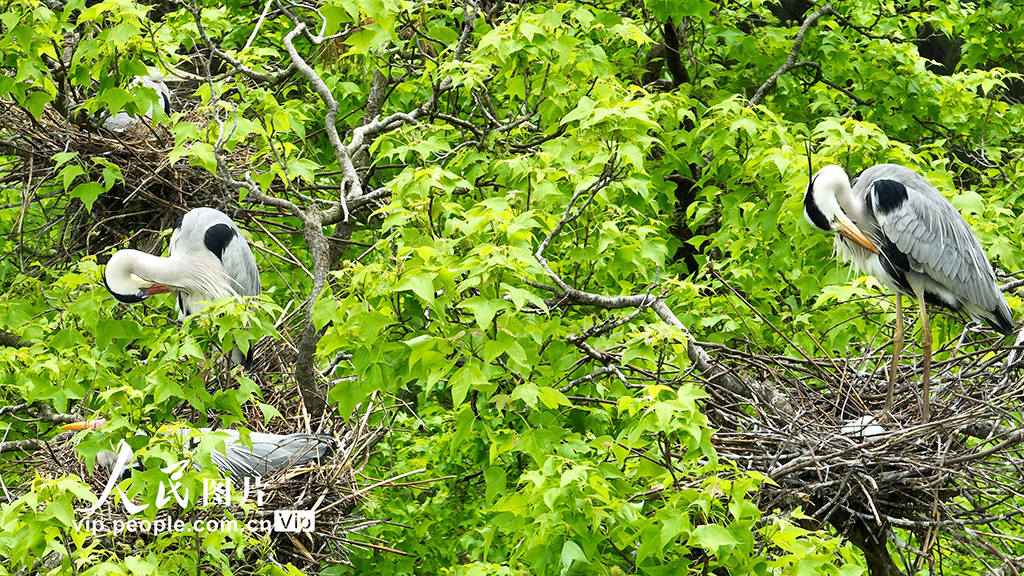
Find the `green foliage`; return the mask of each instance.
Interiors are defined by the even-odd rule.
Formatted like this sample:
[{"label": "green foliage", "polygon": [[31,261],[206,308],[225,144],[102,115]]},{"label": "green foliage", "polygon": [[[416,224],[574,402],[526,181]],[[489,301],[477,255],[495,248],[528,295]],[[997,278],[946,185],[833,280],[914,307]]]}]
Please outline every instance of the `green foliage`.
[{"label": "green foliage", "polygon": [[[343,139],[361,125],[375,70],[392,79],[380,114],[407,113],[431,101],[431,113],[372,138],[363,188],[390,191],[372,215],[353,215],[352,237],[336,237],[340,258],[312,313],[331,412],[344,419],[371,401],[387,406],[374,423],[392,428],[365,472],[368,478],[412,477],[372,491],[362,506],[367,517],[389,520],[352,537],[400,551],[357,549],[337,574],[863,574],[863,559],[838,536],[805,529],[804,513],[759,509],[758,489],[771,480],[718,457],[714,429],[700,409],[711,400],[690,376],[686,336],[651,312],[565,305],[536,251],[562,222],[543,253],[552,272],[574,288],[606,296],[658,294],[697,339],[740,346],[747,341],[774,353],[844,356],[851,345],[884,337],[891,307],[874,282],[833,263],[831,240],[808,227],[800,215],[807,176],[804,143],[815,143],[814,164],[843,163],[854,171],[885,160],[918,168],[963,212],[998,269],[1024,269],[1019,213],[1022,107],[1009,95],[1020,88],[1022,38],[1017,10],[1008,3],[893,7],[860,0],[843,2],[807,32],[798,57],[811,63],[783,74],[758,107],[749,99],[788,57],[799,22],[779,22],[764,2],[495,3],[464,32],[464,4],[339,1],[323,2],[302,17],[335,38],[316,46],[300,35],[294,43],[336,99]],[[244,426],[246,413],[275,414],[240,370],[222,375],[214,355],[272,336],[285,309],[301,307],[311,291],[309,252],[297,217],[266,212],[252,241],[261,248],[265,296],[242,304],[228,298],[175,326],[168,298],[152,307],[121,308],[110,299],[93,258],[51,266],[45,254],[26,253],[17,233],[0,238],[0,330],[19,336],[26,346],[0,348],[3,401],[110,417],[107,431],[84,436],[77,450],[88,464],[122,438],[154,469],[172,464],[182,449],[167,438],[135,436],[171,423],[182,406],[222,426]],[[207,53],[203,33],[240,64],[264,74],[289,57],[283,41],[294,25],[276,10],[257,21],[248,3],[200,1],[202,29],[184,7],[151,22],[148,6],[124,0],[94,4],[21,2],[0,13],[0,101],[38,121],[49,109],[69,118],[146,110],[156,102],[152,90],[130,86],[128,79],[161,60],[186,68],[185,54]],[[217,176],[250,174],[263,194],[327,205],[345,188],[325,127],[325,104],[300,74],[274,85],[234,73],[179,91],[187,110],[168,118],[155,114],[174,139],[168,162],[188,163]],[[109,550],[74,527],[75,512],[93,497],[79,478],[47,478],[22,468],[4,482],[24,488],[0,509],[0,558],[7,573],[30,570],[52,550],[68,555],[57,571],[91,574],[297,572],[294,567],[252,562],[265,545],[241,534],[211,535],[195,541],[170,534],[131,551]],[[72,149],[57,156],[31,202],[21,186],[0,188],[0,230],[36,230],[55,245],[63,241],[46,224],[69,205],[88,210],[125,179],[122,166]],[[669,18],[679,26],[686,80],[663,92],[648,84],[661,29]],[[925,25],[964,39],[960,64],[951,77],[932,74],[913,43]],[[52,436],[44,422],[16,421],[6,440]],[[956,318],[938,318],[933,329],[938,343],[960,334]],[[693,199],[681,205],[673,177],[694,179]],[[145,501],[157,488],[144,475],[129,494]],[[218,165],[218,154],[239,152],[246,165]],[[216,441],[198,446],[195,458],[208,462]],[[611,163],[617,176],[588,195]],[[696,269],[672,255],[692,247]],[[0,173],[16,153],[3,140]],[[194,488],[204,476],[189,470],[181,481]],[[74,36],[74,53],[53,66]],[[207,388],[215,378],[238,385]]]}]

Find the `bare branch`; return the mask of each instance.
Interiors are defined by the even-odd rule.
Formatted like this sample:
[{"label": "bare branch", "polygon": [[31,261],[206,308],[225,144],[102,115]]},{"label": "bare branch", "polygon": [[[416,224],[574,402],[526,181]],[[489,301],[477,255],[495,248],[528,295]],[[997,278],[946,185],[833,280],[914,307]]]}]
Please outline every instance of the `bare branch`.
[{"label": "bare branch", "polygon": [[477,13],[477,4],[472,0],[464,0],[463,7],[463,14],[462,29],[459,41],[453,53],[453,61],[461,61],[466,51],[472,31],[474,27]]},{"label": "bare branch", "polygon": [[[637,308],[650,307],[663,322],[680,330],[687,342],[687,355],[704,377],[718,383],[735,394],[748,398],[756,396],[766,399],[784,413],[796,413],[784,398],[769,388],[752,387],[736,376],[716,365],[704,349],[697,345],[691,334],[661,298],[647,293],[638,295],[611,297],[581,291],[569,285],[551,269],[543,253],[552,241],[568,224],[577,220],[598,192],[620,176],[614,156],[606,165],[601,174],[590,186],[575,193],[571,199],[560,221],[548,236],[542,241],[535,254],[535,258],[562,293],[558,298],[544,300],[549,308],[567,305],[581,305],[609,309]],[[573,209],[576,203],[586,193],[587,198],[574,213]]]},{"label": "bare branch", "polygon": [[750,102],[750,107],[757,106],[762,101],[769,91],[773,89],[779,77],[788,72],[797,66],[797,58],[801,46],[805,36],[811,27],[823,16],[829,14],[836,14],[830,3],[807,16],[797,33],[794,40],[793,46],[784,64],[778,68],[758,90]]},{"label": "bare branch", "polygon": [[18,335],[1,330],[0,331],[0,346],[18,348],[28,346],[28,343],[22,341]]},{"label": "bare branch", "polygon": [[13,452],[19,451],[22,452],[32,452],[40,449],[46,447],[46,441],[35,439],[25,439],[27,440],[13,441],[8,441],[0,442],[0,453]]},{"label": "bare branch", "polygon": [[219,45],[210,39],[203,25],[201,7],[192,2],[184,2],[185,7],[192,15],[201,38],[206,46],[210,49],[213,54],[229,63],[233,67],[246,76],[252,79],[272,86],[282,83],[293,75],[298,68],[294,61],[285,69],[272,74],[258,72],[249,68],[222,50]]}]

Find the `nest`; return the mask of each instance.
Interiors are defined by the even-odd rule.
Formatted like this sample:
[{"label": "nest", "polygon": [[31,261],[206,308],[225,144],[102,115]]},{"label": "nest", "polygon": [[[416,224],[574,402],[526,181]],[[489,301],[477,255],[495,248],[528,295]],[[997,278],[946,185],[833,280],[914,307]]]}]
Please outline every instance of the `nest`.
[{"label": "nest", "polygon": [[[251,484],[246,511],[234,503],[228,507],[217,505],[185,511],[172,503],[163,508],[154,520],[147,521],[127,513],[114,496],[91,515],[76,514],[76,521],[86,521],[84,527],[102,547],[116,551],[130,551],[163,533],[181,530],[173,528],[178,521],[178,527],[202,525],[230,531],[232,517],[250,536],[262,540],[265,545],[249,547],[245,558],[235,558],[234,573],[253,573],[265,562],[290,563],[305,569],[317,569],[329,564],[345,563],[352,547],[387,548],[350,539],[352,535],[381,522],[357,514],[358,504],[370,496],[370,488],[361,481],[361,471],[378,441],[385,435],[387,429],[368,425],[373,408],[369,407],[350,424],[341,426],[335,435],[336,449],[317,462],[291,467],[263,477],[259,485]],[[37,469],[44,477],[59,477],[73,474],[85,479],[96,496],[103,492],[109,476],[98,468],[92,475],[78,459],[73,438],[70,434],[63,434],[42,449],[7,464],[13,469]],[[274,530],[275,511],[312,511],[315,524],[315,531],[294,533]],[[242,493],[245,487],[236,485],[231,489],[235,495]],[[195,503],[199,495],[193,495],[190,502]]]},{"label": "nest", "polygon": [[[742,375],[747,391],[721,385],[721,379],[705,383],[711,398],[704,411],[719,430],[713,440],[720,455],[737,463],[742,469],[762,472],[774,482],[762,485],[759,506],[764,511],[801,509],[813,519],[808,528],[829,524],[863,551],[873,574],[897,568],[886,544],[893,543],[906,574],[926,566],[940,572],[945,564],[956,571],[964,556],[974,556],[982,566],[1021,565],[1018,536],[1024,529],[1024,492],[1020,480],[1024,467],[1020,446],[1024,432],[1024,396],[1019,348],[998,346],[990,331],[967,327],[960,338],[935,351],[931,374],[931,420],[923,424],[918,410],[922,357],[911,344],[918,335],[910,325],[895,390],[895,404],[889,419],[882,418],[892,342],[856,348],[856,357],[817,359],[809,352],[798,358],[704,344],[721,363]],[[867,415],[879,420],[869,430],[853,423]]]},{"label": "nest", "polygon": [[[13,185],[22,190],[23,213],[11,235],[23,261],[38,261],[47,265],[101,252],[112,246],[130,246],[148,252],[159,252],[162,242],[155,232],[169,228],[175,219],[194,207],[209,206],[224,209],[235,194],[223,186],[204,169],[182,160],[171,164],[167,158],[175,140],[166,128],[143,123],[121,134],[103,130],[90,131],[73,124],[48,106],[38,120],[12,103],[0,101],[0,151],[6,158],[4,185]],[[67,187],[71,191],[84,182],[105,182],[104,167],[108,163],[116,166],[122,178],[96,199],[90,210],[83,201],[63,188],[62,171],[75,164],[85,171]],[[232,165],[248,165],[250,150],[238,145],[226,160]],[[188,119],[201,126],[207,121],[194,111]],[[78,153],[76,157],[58,166],[58,158],[67,153]]]}]

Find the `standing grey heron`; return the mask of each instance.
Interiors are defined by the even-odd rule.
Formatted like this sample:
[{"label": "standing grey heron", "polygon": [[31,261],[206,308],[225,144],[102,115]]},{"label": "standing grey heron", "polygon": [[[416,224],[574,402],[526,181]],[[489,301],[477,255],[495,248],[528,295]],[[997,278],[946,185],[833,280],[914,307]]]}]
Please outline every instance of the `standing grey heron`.
[{"label": "standing grey heron", "polygon": [[[171,291],[177,292],[177,308],[181,322],[189,315],[200,312],[208,302],[220,297],[233,296],[256,296],[262,292],[258,268],[249,246],[236,225],[227,215],[213,208],[195,208],[175,222],[167,258],[129,249],[120,250],[111,257],[105,269],[104,280],[107,288],[118,301],[127,304],[138,303],[150,296]],[[237,348],[231,351],[232,362],[245,365],[248,359]]]},{"label": "standing grey heron", "polygon": [[923,365],[922,418],[926,423],[930,417],[929,390],[932,337],[925,303],[965,312],[974,320],[984,320],[997,332],[1008,336],[1014,329],[1013,315],[997,285],[993,270],[977,239],[961,215],[944,196],[922,176],[910,169],[894,164],[880,164],[867,169],[850,181],[842,167],[831,165],[820,169],[810,180],[804,199],[804,216],[811,225],[823,231],[835,233],[835,244],[839,253],[859,270],[873,276],[896,293],[896,327],[884,415],[888,415],[892,405],[896,370],[904,338],[902,295],[913,298],[919,302],[922,333]]},{"label": "standing grey heron", "polygon": [[[251,449],[242,442],[240,432],[228,429],[214,432],[226,434],[224,454],[218,451],[211,452],[211,460],[216,468],[225,474],[230,473],[232,482],[239,485],[244,478],[266,477],[288,469],[306,465],[325,457],[337,448],[337,441],[331,436],[323,434],[292,433],[287,435],[250,432]],[[115,466],[120,459],[125,478],[137,464],[130,447],[122,440],[119,444],[116,452],[108,451],[97,453],[96,463],[109,471],[115,470]],[[106,419],[98,418],[64,425],[62,429],[72,431],[92,430],[101,428],[106,425]],[[180,428],[179,433],[193,441],[198,441],[200,436],[215,431],[207,428]]]},{"label": "standing grey heron", "polygon": [[[154,68],[150,68],[147,74],[135,77],[130,86],[140,86],[154,90],[157,94],[161,107],[165,114],[169,115],[171,110],[170,105],[171,91],[164,81],[164,76],[160,71]],[[140,119],[133,116],[124,111],[119,112],[105,119],[103,127],[116,133],[122,133],[141,124]],[[143,115],[147,119],[151,119],[155,108],[151,105]]]}]

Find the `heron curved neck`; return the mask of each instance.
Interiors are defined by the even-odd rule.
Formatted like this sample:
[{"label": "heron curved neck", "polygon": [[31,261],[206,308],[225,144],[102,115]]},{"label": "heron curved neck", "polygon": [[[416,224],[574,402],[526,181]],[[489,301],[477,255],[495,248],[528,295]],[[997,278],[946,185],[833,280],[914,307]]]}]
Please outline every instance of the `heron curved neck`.
[{"label": "heron curved neck", "polygon": [[184,288],[183,283],[182,267],[176,258],[157,256],[139,251],[131,251],[131,259],[126,267],[128,273],[148,282],[173,288]]},{"label": "heron curved neck", "polygon": [[200,292],[215,297],[232,296],[235,292],[220,287],[231,285],[222,281],[223,272],[219,267],[207,262],[200,256],[184,257],[176,255],[165,257],[138,252],[130,267],[129,272],[147,281],[184,292]]},{"label": "heron curved neck", "polygon": [[859,203],[855,202],[849,180],[846,177],[833,181],[834,201],[838,207],[845,214],[856,222],[860,222],[863,215],[860,208]]},{"label": "heron curved neck", "polygon": [[855,201],[854,196],[849,178],[841,167],[833,165],[823,168],[816,177],[814,188],[814,200],[824,215],[831,220],[841,214],[845,215],[855,222],[861,222],[864,216],[860,203]]}]

